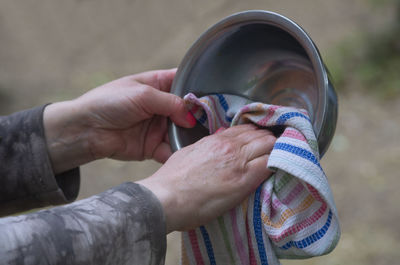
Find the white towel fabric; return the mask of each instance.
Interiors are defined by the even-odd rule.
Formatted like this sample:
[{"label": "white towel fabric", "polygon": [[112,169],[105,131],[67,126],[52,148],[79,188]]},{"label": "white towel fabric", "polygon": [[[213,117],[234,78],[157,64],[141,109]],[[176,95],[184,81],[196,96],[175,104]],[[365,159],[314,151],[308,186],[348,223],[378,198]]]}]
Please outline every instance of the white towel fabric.
[{"label": "white towel fabric", "polygon": [[206,225],[182,234],[183,243],[182,256],[182,264],[279,264],[278,258],[306,258],[326,254],[335,248],[340,236],[340,230],[337,212],[331,191],[324,172],[319,163],[319,157],[318,146],[311,122],[306,111],[288,107],[277,106],[260,103],[252,103],[244,98],[232,95],[222,95],[218,94],[197,98],[194,94],[189,94],[184,97],[190,110],[197,120],[213,134],[219,127],[227,127],[245,123],[253,123],[263,127],[281,126],[285,128],[281,136],[277,140],[269,158],[267,166],[275,172],[271,177],[267,180],[241,205]]}]

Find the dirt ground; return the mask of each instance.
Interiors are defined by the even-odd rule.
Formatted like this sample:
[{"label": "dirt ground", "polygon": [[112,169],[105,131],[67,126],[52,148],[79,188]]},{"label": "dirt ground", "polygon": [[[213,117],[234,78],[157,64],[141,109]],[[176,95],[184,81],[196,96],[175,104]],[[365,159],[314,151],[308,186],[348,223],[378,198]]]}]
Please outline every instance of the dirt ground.
[{"label": "dirt ground", "polygon": [[[185,1],[181,0],[158,1],[132,0],[97,1],[91,0],[58,1],[50,0],[22,1],[0,0],[0,115],[36,105],[73,98],[95,86],[120,76],[152,69],[176,67],[189,47],[203,31],[224,17],[235,12],[248,9],[263,9],[278,12],[295,20],[310,34],[324,56],[333,51],[340,42],[358,32],[384,26],[390,18],[389,10],[372,10],[368,0],[317,1],[313,0],[291,1],[254,0],[250,1],[224,0]],[[302,261],[282,261],[285,264],[398,264],[400,259],[400,231],[398,223],[399,218],[400,184],[399,178],[400,144],[397,138],[400,134],[400,98],[385,103],[349,87],[339,94],[339,117],[337,131],[331,147],[323,159],[322,163],[333,189],[342,224],[342,238],[337,248],[328,256]],[[126,163],[109,160],[100,160],[82,167],[82,187],[80,198],[89,196],[125,181],[132,181],[151,175],[160,165],[151,161]],[[168,236],[167,264],[179,264],[179,233],[174,233]]]}]

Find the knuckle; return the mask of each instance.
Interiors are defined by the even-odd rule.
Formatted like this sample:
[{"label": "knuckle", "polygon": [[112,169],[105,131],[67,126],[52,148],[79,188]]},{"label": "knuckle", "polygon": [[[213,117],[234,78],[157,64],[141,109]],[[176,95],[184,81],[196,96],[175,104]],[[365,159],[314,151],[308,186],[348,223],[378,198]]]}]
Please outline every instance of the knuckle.
[{"label": "knuckle", "polygon": [[152,73],[152,80],[156,80],[158,83],[160,79],[160,76],[159,71],[156,71]]},{"label": "knuckle", "polygon": [[267,140],[270,144],[274,144],[275,143],[277,139],[276,136],[275,136],[271,134],[267,136]]},{"label": "knuckle", "polygon": [[144,99],[151,98],[153,94],[153,90],[150,86],[144,85],[140,85],[142,86],[138,86],[136,90],[137,97]]},{"label": "knuckle", "polygon": [[215,148],[218,148],[222,154],[226,156],[230,156],[235,155],[235,154],[237,151],[237,146],[233,143],[227,139],[223,139],[219,142],[221,143]]},{"label": "knuckle", "polygon": [[172,96],[172,100],[171,100],[172,102],[171,103],[176,106],[177,109],[183,109],[184,107],[184,103],[183,99],[179,98],[181,97],[176,96]]}]

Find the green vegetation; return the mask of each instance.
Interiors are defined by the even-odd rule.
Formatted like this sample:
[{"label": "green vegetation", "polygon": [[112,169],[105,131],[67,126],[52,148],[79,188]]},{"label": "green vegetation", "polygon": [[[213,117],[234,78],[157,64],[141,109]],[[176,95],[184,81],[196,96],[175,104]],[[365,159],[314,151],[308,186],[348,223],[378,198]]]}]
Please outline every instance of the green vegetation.
[{"label": "green vegetation", "polygon": [[380,8],[381,4],[390,5],[396,10],[395,14],[394,21],[379,31],[377,32],[368,32],[355,36],[339,45],[332,55],[325,59],[330,69],[334,80],[339,91],[344,87],[359,88],[364,90],[384,100],[400,96],[400,1],[396,0],[388,0],[378,4],[376,1],[372,1],[374,8]]}]

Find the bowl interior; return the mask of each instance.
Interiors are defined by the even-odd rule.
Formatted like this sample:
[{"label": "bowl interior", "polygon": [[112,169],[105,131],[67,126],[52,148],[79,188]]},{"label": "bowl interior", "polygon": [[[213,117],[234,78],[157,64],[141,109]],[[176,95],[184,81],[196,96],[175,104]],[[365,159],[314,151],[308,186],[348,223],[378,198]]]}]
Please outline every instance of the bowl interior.
[{"label": "bowl interior", "polygon": [[[244,21],[228,24],[223,23],[203,34],[197,42],[191,48],[180,66],[172,88],[172,92],[182,97],[190,92],[200,97],[209,94],[217,93],[232,94],[246,97],[254,101],[277,105],[292,106],[306,109],[309,113],[317,134],[320,130],[321,116],[324,107],[320,100],[325,96],[319,87],[318,74],[306,48],[294,35],[274,22],[261,21]],[[174,127],[173,131],[177,145],[173,149],[179,149],[183,146],[191,144],[208,133],[197,126],[195,130],[190,130]]]},{"label": "bowl interior", "polygon": [[304,49],[291,35],[279,28],[266,24],[256,24],[240,25],[220,34],[204,51],[188,73],[183,92],[191,92],[199,96],[214,93],[225,93],[243,96],[252,100],[272,104],[298,107],[307,109],[312,117],[318,106],[318,88],[314,72],[309,59]]}]

